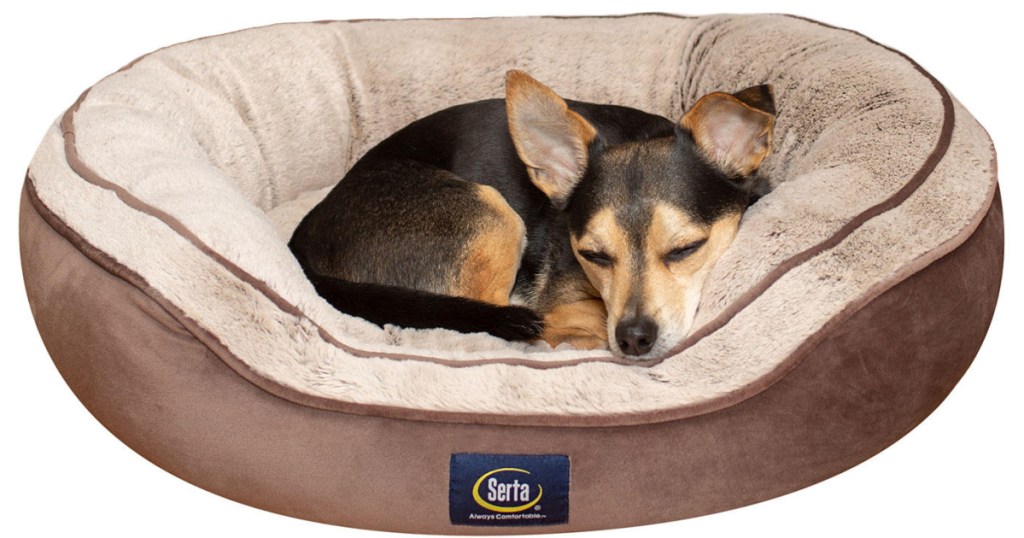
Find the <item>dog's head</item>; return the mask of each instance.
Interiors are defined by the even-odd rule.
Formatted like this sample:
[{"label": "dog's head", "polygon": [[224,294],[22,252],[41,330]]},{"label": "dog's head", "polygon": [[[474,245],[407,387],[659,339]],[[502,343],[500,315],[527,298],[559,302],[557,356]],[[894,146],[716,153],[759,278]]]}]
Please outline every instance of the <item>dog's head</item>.
[{"label": "dog's head", "polygon": [[724,252],[736,234],[742,214],[753,198],[754,182],[751,177],[770,150],[775,109],[769,86],[756,86],[734,94],[716,92],[701,97],[668,134],[610,145],[600,132],[554,92],[521,71],[509,71],[506,81],[509,128],[518,154],[534,184],[568,215],[571,248],[591,284],[600,294],[606,306],[608,339],[614,354],[645,360],[665,353],[684,338],[691,329],[703,286],[713,264]]}]

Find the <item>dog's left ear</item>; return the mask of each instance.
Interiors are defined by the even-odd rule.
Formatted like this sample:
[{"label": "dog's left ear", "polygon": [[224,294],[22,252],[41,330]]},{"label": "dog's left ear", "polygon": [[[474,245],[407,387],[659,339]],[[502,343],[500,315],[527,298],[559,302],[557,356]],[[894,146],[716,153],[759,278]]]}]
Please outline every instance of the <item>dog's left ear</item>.
[{"label": "dog's left ear", "polygon": [[506,74],[506,103],[510,133],[518,155],[527,168],[531,180],[559,209],[563,209],[576,185],[585,173],[588,160],[588,146],[598,132],[577,113],[569,109],[565,101],[553,91],[522,71],[512,70]]},{"label": "dog's left ear", "polygon": [[729,175],[747,176],[754,172],[771,149],[775,112],[773,93],[769,84],[747,88],[734,94],[718,92],[708,94],[699,99],[690,110],[685,113],[680,121],[680,126],[691,133],[692,138],[708,159]]}]

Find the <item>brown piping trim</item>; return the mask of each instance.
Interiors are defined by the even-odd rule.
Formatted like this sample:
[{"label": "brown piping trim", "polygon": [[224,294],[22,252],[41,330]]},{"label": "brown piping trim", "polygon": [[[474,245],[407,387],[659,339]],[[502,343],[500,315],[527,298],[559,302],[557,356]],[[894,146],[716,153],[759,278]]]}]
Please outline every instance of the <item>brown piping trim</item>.
[{"label": "brown piping trim", "polygon": [[[591,417],[554,417],[546,415],[490,415],[402,409],[389,406],[371,406],[318,397],[299,392],[254,373],[247,365],[228,351],[219,341],[182,312],[180,319],[187,320],[186,327],[207,335],[202,341],[223,360],[249,381],[280,397],[316,408],[417,420],[456,422],[553,426],[606,426],[661,422],[710,412],[739,402],[764,390],[793,368],[812,347],[810,341],[819,342],[831,328],[887,289],[953,250],[973,233],[986,211],[979,211],[972,223],[952,239],[905,267],[893,277],[876,285],[856,304],[850,304],[806,340],[774,370],[736,392],[698,404],[652,412]],[[724,326],[739,311],[793,267],[838,244],[864,222],[901,204],[925,181],[948,149],[953,129],[954,113],[950,96],[939,82],[909,57],[856,32],[845,30],[860,36],[872,43],[902,56],[933,83],[943,100],[944,120],[938,143],[922,167],[902,189],[885,201],[866,211],[842,228],[828,240],[797,255],[808,257],[782,271],[779,266],[754,288],[764,288],[754,295],[750,289],[714,320],[687,339],[671,353],[677,353]],[[80,160],[75,145],[72,117],[88,94],[87,89],[61,119],[68,165],[85,180],[115,192],[127,205],[159,219],[223,265],[235,275],[262,292],[286,312],[300,317],[303,313],[263,283],[211,249],[175,218],[135,198],[131,193],[99,176]],[[385,354],[355,350],[338,341],[317,325],[321,335],[325,340],[355,355],[402,359],[425,360],[451,366],[470,366],[493,363],[528,366],[534,368],[552,368],[590,362],[616,362],[633,366],[645,366],[660,363],[663,359],[641,364],[602,357],[545,363],[521,359],[488,359],[476,361],[456,361],[411,355]],[[50,213],[39,209],[43,204],[35,194],[31,178],[26,180],[39,214]],[[160,294],[143,281],[147,295]],[[990,205],[996,189],[995,182],[984,210]],[[837,28],[819,22],[802,19],[829,28]],[[136,64],[143,56],[121,69],[125,70]],[[110,271],[119,276],[128,269],[122,266],[122,272]],[[88,245],[79,236],[77,245]],[[104,255],[109,263],[121,265]],[[743,305],[730,314],[737,304]],[[571,424],[558,423],[571,419]],[[822,249],[810,254],[817,246]],[[65,226],[69,233],[78,235]]]},{"label": "brown piping trim", "polygon": [[[26,177],[25,190],[31,205],[47,224],[92,262],[147,296],[192,334],[201,345],[244,379],[262,390],[290,403],[332,412],[426,422],[543,427],[615,427],[641,425],[680,420],[717,411],[741,402],[767,389],[798,365],[836,327],[873,300],[875,296],[850,304],[807,339],[777,368],[754,382],[732,393],[700,403],[655,411],[584,416],[541,414],[493,414],[430,410],[350,402],[308,394],[277,382],[256,371],[230,351],[215,335],[188,316],[185,312],[148,283],[143,277],[90,243],[51,211],[39,197],[31,178]],[[907,271],[906,278],[953,251],[972,235],[988,212],[984,212],[971,226],[942,246],[950,248],[933,259],[919,259],[912,270]],[[873,290],[879,295],[889,288],[880,284]],[[998,203],[999,196],[997,187],[993,192],[993,203]]]}]

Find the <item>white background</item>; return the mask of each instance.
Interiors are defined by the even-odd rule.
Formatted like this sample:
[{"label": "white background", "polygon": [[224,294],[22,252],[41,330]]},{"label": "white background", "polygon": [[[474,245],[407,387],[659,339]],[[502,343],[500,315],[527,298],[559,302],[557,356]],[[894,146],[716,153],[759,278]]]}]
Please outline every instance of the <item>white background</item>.
[{"label": "white background", "polygon": [[1009,9],[978,1],[946,7],[934,2],[877,2],[606,1],[408,2],[225,2],[178,0],[171,2],[10,2],[0,9],[3,78],[0,120],[0,216],[4,333],[0,449],[0,535],[206,536],[211,535],[357,537],[371,533],[317,524],[268,513],[218,497],[162,471],[124,446],[91,417],[63,382],[44,349],[33,324],[22,286],[17,247],[17,204],[26,167],[46,128],[85,88],[142,53],[191,38],[277,22],[357,18],[601,14],[648,11],[700,14],[723,12],[789,12],[857,30],[914,57],[948,87],[987,128],[996,142],[1006,215],[1007,255],[1001,299],[989,336],[975,363],[947,400],[923,424],[883,453],[832,479],[778,499],[716,515],[644,528],[610,531],[603,536],[816,536],[975,535],[1022,536],[1022,385],[1021,318],[1022,314],[1021,219],[1022,204],[1020,55],[1023,50],[1020,21]]}]

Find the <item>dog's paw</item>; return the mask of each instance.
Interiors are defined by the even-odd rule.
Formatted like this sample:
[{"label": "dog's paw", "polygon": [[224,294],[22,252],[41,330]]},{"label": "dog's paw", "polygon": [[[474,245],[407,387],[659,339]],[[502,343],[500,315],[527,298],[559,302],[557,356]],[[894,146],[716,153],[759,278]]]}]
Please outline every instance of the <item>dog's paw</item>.
[{"label": "dog's paw", "polygon": [[606,316],[604,304],[599,300],[584,300],[556,306],[545,316],[545,329],[541,337],[546,342],[553,347],[566,343],[577,349],[608,349],[606,322]]}]

